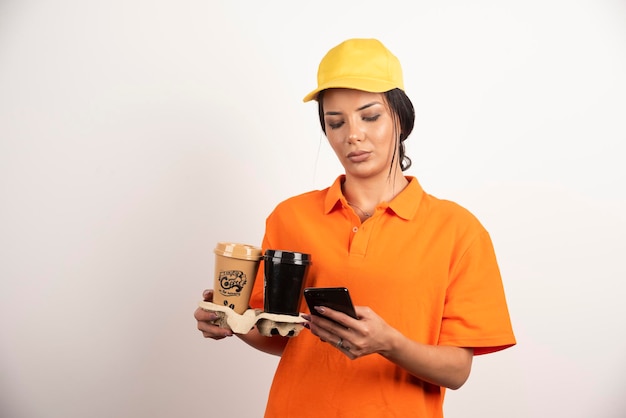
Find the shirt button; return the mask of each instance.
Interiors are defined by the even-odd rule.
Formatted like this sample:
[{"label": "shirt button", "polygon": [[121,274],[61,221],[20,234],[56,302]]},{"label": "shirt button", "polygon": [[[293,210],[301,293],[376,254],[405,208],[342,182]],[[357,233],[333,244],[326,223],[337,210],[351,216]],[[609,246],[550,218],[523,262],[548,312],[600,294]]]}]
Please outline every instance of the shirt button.
[{"label": "shirt button", "polygon": [[356,226],[355,225],[352,229],[352,232],[356,233],[358,231],[358,227]]}]

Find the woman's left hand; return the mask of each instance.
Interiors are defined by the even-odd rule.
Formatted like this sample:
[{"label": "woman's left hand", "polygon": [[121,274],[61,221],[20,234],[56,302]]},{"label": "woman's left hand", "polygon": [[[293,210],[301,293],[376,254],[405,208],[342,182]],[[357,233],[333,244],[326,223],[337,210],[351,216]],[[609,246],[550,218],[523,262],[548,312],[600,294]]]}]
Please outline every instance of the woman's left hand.
[{"label": "woman's left hand", "polygon": [[309,322],[309,328],[311,332],[322,340],[335,347],[351,359],[354,359],[374,353],[380,353],[388,350],[389,335],[396,331],[367,306],[355,306],[355,311],[359,319],[355,319],[345,314],[326,307],[317,307],[318,312],[324,316],[310,315],[305,317]]},{"label": "woman's left hand", "polygon": [[378,353],[418,378],[436,385],[453,389],[457,389],[464,384],[470,373],[474,350],[470,348],[440,345],[429,345],[408,339],[396,329],[389,325],[369,307],[363,306],[355,306],[357,319],[326,307],[318,308],[318,312],[326,317],[308,315],[304,317],[309,321],[307,325],[313,334],[317,336],[323,341],[335,347],[352,360],[374,353]]}]

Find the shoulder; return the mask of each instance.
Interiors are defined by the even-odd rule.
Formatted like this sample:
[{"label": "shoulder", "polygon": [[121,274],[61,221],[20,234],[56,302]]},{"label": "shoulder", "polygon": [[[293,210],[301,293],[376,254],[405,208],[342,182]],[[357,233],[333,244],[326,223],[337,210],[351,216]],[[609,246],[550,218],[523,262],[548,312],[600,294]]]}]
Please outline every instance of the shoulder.
[{"label": "shoulder", "polygon": [[303,214],[313,211],[320,212],[321,214],[328,188],[321,190],[314,190],[292,196],[278,203],[268,217],[271,219],[286,217],[294,218],[303,216]]},{"label": "shoulder", "polygon": [[321,190],[314,190],[306,192],[296,195],[290,197],[282,201],[276,205],[274,211],[279,210],[286,210],[292,208],[299,208],[306,207],[311,204],[319,202],[323,202],[327,192],[328,188]]},{"label": "shoulder", "polygon": [[451,200],[439,198],[425,192],[424,201],[424,205],[427,212],[431,215],[436,216],[453,221],[470,225],[480,225],[480,222],[476,216],[469,210],[467,208],[456,202]]},{"label": "shoulder", "polygon": [[323,190],[315,190],[290,197],[278,203],[266,219],[265,237],[273,244],[271,245],[288,246],[295,248],[302,248],[300,242],[303,237],[304,231],[308,231],[323,222],[324,206],[324,198],[325,194]]},{"label": "shoulder", "polygon": [[483,225],[476,215],[468,209],[455,201],[439,198],[429,194],[425,194],[421,204],[418,217],[421,221],[420,223],[424,229],[441,238],[445,236],[452,238],[456,241],[468,243],[472,242],[479,237],[488,233]]}]

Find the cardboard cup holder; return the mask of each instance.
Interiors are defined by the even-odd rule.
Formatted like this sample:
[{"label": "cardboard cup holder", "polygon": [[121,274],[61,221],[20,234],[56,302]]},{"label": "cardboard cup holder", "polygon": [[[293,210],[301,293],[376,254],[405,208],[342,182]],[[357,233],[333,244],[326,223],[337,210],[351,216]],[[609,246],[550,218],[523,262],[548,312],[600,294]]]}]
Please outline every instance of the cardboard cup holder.
[{"label": "cardboard cup holder", "polygon": [[232,309],[226,306],[218,305],[211,302],[202,301],[197,305],[203,310],[216,312],[219,318],[212,322],[223,328],[231,329],[234,332],[240,334],[246,334],[256,326],[261,335],[268,336],[279,335],[289,337],[297,336],[304,327],[305,320],[299,316],[279,314],[274,314],[255,309],[248,309],[242,314],[237,313]]}]

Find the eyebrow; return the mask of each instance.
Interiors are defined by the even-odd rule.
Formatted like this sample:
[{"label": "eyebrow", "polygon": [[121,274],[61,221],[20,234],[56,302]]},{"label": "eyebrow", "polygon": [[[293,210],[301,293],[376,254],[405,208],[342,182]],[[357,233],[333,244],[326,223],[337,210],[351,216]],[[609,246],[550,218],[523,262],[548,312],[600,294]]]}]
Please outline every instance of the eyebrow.
[{"label": "eyebrow", "polygon": [[[366,109],[377,104],[381,104],[380,102],[376,101],[374,102],[368,103],[356,109],[357,111],[361,111]],[[324,115],[340,115],[341,113],[342,112],[333,111],[329,111],[324,113],[326,114]]]}]

